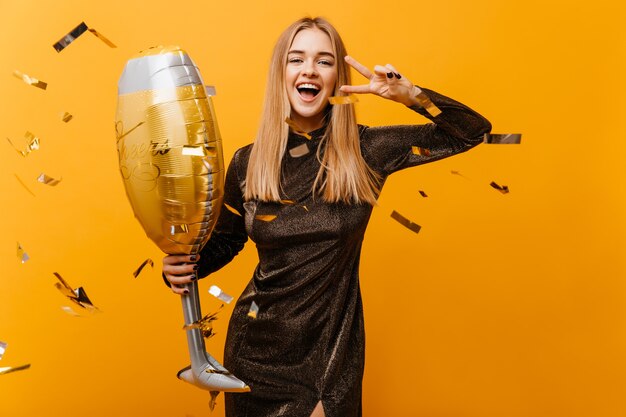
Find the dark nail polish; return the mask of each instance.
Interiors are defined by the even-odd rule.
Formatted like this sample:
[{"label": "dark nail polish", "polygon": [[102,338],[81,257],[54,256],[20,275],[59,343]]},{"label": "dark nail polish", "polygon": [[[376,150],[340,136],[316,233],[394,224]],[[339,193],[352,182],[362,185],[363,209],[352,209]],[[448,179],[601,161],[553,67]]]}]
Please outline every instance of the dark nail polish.
[{"label": "dark nail polish", "polygon": [[197,276],[195,275],[194,275],[190,277],[190,279],[192,282],[197,280]]},{"label": "dark nail polish", "polygon": [[199,269],[199,264],[198,266],[197,264],[193,266],[193,270],[195,271]]},{"label": "dark nail polish", "polygon": [[195,255],[191,255],[190,257],[190,261],[194,262],[195,260],[196,262],[196,257]]},{"label": "dark nail polish", "polygon": [[189,294],[189,292],[186,288],[183,292],[185,294]]},{"label": "dark nail polish", "polygon": [[388,72],[387,74],[387,78],[391,79],[393,77],[393,73],[392,72]]},{"label": "dark nail polish", "polygon": [[400,80],[401,76],[399,73],[394,73],[394,74],[398,80],[399,78]]}]

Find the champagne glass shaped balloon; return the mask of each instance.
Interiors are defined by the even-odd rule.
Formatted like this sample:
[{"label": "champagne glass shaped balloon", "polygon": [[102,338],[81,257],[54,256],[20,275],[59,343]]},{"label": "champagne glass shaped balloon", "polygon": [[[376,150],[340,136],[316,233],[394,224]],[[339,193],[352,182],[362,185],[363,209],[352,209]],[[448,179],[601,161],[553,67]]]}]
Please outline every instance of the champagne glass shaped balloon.
[{"label": "champagne glass shaped balloon", "polygon": [[[224,167],[220,137],[211,100],[206,93],[204,83],[194,62],[180,47],[155,47],[141,52],[127,62],[118,85],[118,104],[116,118],[117,145],[120,169],[127,195],[136,217],[151,240],[166,254],[197,254],[208,240],[218,217],[223,197]],[[178,373],[178,377],[203,389],[214,391],[241,392],[249,391],[249,387],[233,375],[207,352],[201,330],[192,326],[186,330],[191,364]],[[197,281],[185,286],[189,293],[182,296],[183,314],[186,326],[201,320],[201,312]]]}]

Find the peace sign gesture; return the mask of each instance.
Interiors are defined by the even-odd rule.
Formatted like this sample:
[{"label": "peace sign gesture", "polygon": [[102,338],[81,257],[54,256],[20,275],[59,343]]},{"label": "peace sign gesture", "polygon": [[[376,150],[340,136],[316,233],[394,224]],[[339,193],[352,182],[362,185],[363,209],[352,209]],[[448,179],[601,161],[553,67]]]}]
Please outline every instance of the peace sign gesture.
[{"label": "peace sign gesture", "polygon": [[346,56],[345,61],[363,76],[369,80],[369,84],[357,85],[342,85],[339,90],[345,93],[368,94],[372,94],[404,104],[408,106],[419,104],[414,97],[422,91],[418,87],[414,86],[411,81],[400,75],[392,65],[388,64],[386,66],[376,65],[373,73],[366,67],[350,56]]}]

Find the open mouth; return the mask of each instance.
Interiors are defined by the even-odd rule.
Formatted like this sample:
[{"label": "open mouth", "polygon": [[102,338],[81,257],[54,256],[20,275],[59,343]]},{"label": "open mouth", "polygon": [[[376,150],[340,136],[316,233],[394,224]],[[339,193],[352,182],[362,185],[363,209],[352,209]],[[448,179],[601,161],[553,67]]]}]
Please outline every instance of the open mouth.
[{"label": "open mouth", "polygon": [[302,83],[296,86],[300,96],[306,100],[311,100],[315,98],[319,94],[320,90],[320,86],[310,83]]}]

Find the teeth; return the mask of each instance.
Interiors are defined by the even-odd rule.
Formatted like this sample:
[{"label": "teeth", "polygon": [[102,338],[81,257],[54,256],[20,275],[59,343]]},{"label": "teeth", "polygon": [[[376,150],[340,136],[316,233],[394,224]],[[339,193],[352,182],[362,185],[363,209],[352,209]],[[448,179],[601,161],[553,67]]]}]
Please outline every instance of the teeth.
[{"label": "teeth", "polygon": [[303,88],[319,90],[320,88],[317,86],[313,84],[308,83],[298,84],[297,88]]}]

